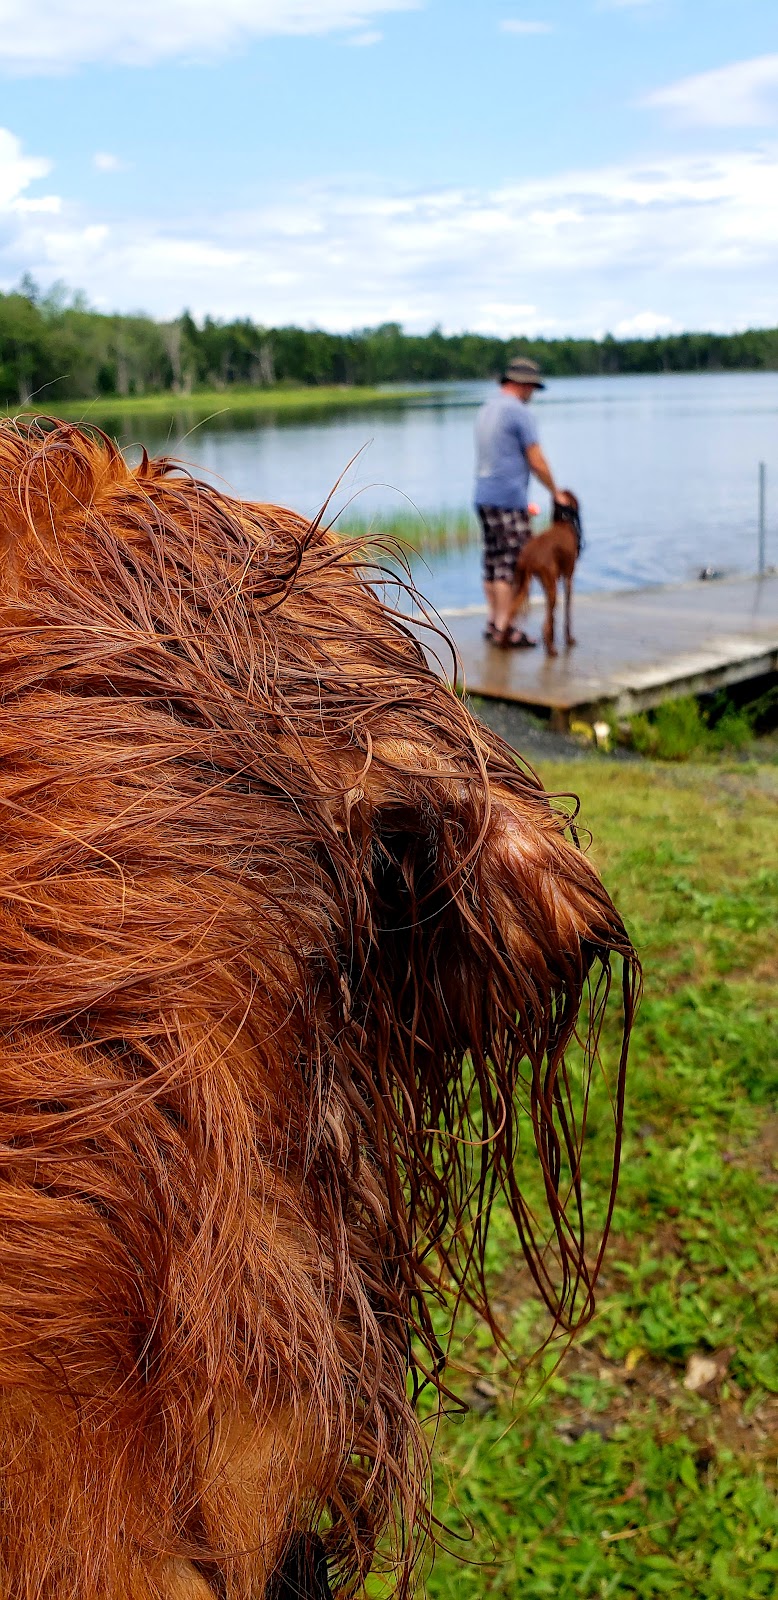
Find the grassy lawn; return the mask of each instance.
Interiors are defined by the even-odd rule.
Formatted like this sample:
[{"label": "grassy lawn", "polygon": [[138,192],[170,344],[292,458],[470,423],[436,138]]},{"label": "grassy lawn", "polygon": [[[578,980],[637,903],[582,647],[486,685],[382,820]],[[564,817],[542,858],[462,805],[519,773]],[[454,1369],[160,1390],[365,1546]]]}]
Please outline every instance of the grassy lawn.
[{"label": "grassy lawn", "polygon": [[199,420],[232,412],[259,414],[321,411],[378,405],[389,406],[407,401],[413,391],[353,386],[322,386],[312,387],[288,387],[253,389],[229,388],[185,394],[158,393],[135,396],[106,396],[95,399],[61,401],[48,397],[45,391],[26,406],[12,405],[5,408],[6,414],[40,412],[69,420],[83,420],[106,426],[114,419],[186,417]]},{"label": "grassy lawn", "polygon": [[[439,1514],[449,1530],[426,1583],[428,1600],[574,1600],[615,1596],[766,1597],[778,1593],[778,1511],[774,1497],[778,1443],[778,1146],[776,1008],[775,910],[778,897],[778,767],[754,763],[673,768],[592,760],[542,768],[548,787],[578,792],[595,841],[592,852],[627,920],[645,964],[646,990],[634,1042],[620,1195],[596,1319],[553,1372],[558,1354],[535,1365],[518,1378],[501,1362],[482,1327],[461,1324],[452,1376],[472,1409],[440,1423],[435,1451]],[[529,1352],[542,1336],[543,1322],[529,1298],[519,1256],[499,1222],[493,1251],[495,1293],[518,1348]],[[605,1117],[590,1156],[590,1192],[605,1184]]]}]

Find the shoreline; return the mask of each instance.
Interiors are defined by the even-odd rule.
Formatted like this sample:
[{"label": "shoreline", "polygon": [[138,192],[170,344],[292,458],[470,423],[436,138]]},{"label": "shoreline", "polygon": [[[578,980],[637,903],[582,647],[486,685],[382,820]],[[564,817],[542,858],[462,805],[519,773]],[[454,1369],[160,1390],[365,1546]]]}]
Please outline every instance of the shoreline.
[{"label": "shoreline", "polygon": [[99,422],[99,418],[160,416],[196,416],[201,420],[233,412],[258,413],[331,410],[403,404],[427,392],[416,388],[387,389],[367,386],[320,385],[277,388],[202,390],[186,394],[167,391],[150,394],[47,401],[44,393],[25,404],[8,405],[2,409],[5,416],[45,415],[68,421]]}]

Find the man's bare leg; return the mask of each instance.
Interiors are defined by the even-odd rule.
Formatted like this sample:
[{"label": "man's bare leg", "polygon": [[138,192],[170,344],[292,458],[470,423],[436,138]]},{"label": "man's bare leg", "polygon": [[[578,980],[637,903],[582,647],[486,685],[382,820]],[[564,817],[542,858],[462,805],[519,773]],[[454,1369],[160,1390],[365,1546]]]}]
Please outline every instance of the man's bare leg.
[{"label": "man's bare leg", "polygon": [[493,591],[493,619],[496,634],[502,634],[510,624],[515,591],[512,584],[504,581],[497,581],[490,586]]},{"label": "man's bare leg", "polygon": [[493,630],[495,634],[501,634],[510,624],[514,600],[514,589],[512,584],[501,581],[484,581],[484,587],[487,604],[488,618],[488,629]]}]

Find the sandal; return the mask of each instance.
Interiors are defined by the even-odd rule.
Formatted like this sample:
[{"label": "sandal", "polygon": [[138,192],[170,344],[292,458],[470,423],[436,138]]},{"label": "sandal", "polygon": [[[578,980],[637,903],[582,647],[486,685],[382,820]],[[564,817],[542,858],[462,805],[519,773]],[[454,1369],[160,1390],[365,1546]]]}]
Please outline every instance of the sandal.
[{"label": "sandal", "polygon": [[494,643],[497,637],[497,630],[494,622],[490,620],[487,624],[483,637],[487,642]]},{"label": "sandal", "polygon": [[524,632],[510,625],[499,634],[495,631],[492,637],[492,641],[499,649],[523,649],[536,647],[536,642],[528,637]]}]

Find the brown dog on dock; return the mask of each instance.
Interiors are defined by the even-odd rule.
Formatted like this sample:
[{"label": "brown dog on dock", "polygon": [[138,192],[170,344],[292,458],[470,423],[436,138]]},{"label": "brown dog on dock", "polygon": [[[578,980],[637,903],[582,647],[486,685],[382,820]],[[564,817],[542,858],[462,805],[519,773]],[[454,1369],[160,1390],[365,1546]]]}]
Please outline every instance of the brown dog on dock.
[{"label": "brown dog on dock", "polygon": [[[423,1384],[446,1394],[436,1306],[465,1299],[493,1322],[484,1260],[491,1211],[498,1196],[556,1325],[574,1329],[589,1317],[616,1188],[627,1045],[639,974],[630,940],[565,811],[431,670],[412,632],[367,583],[364,551],[285,509],[237,502],[164,460],[129,467],[112,441],[61,423],[0,424],[0,1262],[0,1595],[5,1600],[230,1600],[360,1594],[371,1566],[389,1568],[393,1595],[406,1596],[429,1521],[427,1438],[413,1404]],[[583,1144],[613,963],[621,970],[622,1022],[603,1108],[613,1109],[613,1169],[589,1242]]]},{"label": "brown dog on dock", "polygon": [[582,533],[578,500],[571,491],[565,491],[565,500],[554,500],[551,524],[543,532],[527,541],[518,557],[515,570],[516,592],[514,606],[514,616],[526,608],[532,577],[537,578],[543,587],[546,600],[546,613],[543,635],[546,652],[550,657],[558,654],[555,643],[555,617],[557,588],[560,581],[564,583],[564,629],[566,648],[576,645],[571,630],[571,600],[574,569],[582,548]]}]

